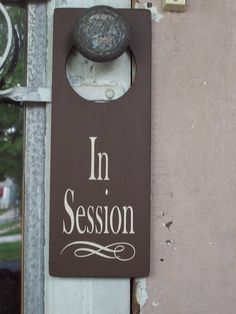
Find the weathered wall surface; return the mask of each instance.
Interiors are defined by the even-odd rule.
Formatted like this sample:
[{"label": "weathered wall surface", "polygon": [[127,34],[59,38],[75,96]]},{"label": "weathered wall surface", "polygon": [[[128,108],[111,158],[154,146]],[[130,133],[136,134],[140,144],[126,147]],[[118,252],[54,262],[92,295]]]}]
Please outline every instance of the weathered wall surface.
[{"label": "weathered wall surface", "polygon": [[235,247],[236,233],[236,88],[236,0],[190,0],[190,5],[186,13],[165,13],[160,11],[160,1],[151,1],[163,16],[159,22],[153,20],[153,79],[152,122],[152,213],[151,274],[148,279],[139,281],[137,295],[142,313],[171,314],[234,314],[236,306],[236,251]]}]

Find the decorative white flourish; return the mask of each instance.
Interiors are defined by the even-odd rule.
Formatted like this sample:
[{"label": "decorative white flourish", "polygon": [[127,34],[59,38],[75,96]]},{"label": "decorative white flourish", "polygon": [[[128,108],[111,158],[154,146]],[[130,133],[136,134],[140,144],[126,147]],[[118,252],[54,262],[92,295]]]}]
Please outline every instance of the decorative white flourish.
[{"label": "decorative white flourish", "polygon": [[[109,259],[116,259],[120,261],[129,261],[133,259],[135,255],[136,251],[134,246],[129,243],[123,242],[119,242],[115,243],[105,246],[92,242],[86,241],[77,241],[70,243],[63,248],[60,254],[62,255],[66,249],[70,247],[75,245],[80,246],[75,249],[74,254],[75,257],[83,258],[88,257],[93,255],[97,255],[104,258]],[[124,254],[122,258],[122,254],[126,253],[124,258]]]}]

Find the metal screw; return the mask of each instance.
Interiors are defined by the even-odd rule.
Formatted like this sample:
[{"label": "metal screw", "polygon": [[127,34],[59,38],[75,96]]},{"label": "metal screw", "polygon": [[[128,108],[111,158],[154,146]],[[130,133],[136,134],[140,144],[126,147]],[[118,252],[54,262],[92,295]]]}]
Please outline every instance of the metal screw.
[{"label": "metal screw", "polygon": [[113,89],[109,88],[105,90],[105,94],[108,99],[113,99],[115,95],[115,93]]},{"label": "metal screw", "polygon": [[99,62],[103,62],[110,61],[120,56],[127,48],[129,41],[130,33],[130,29],[128,24],[120,13],[113,8],[108,6],[95,6],[85,11],[80,17],[74,27],[73,34],[74,44],[81,54],[88,59]]}]

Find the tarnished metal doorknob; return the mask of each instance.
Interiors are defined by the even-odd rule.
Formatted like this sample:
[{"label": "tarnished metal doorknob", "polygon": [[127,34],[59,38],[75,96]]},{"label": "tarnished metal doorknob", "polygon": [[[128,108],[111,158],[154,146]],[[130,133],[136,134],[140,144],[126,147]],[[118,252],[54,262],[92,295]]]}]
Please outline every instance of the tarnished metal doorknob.
[{"label": "tarnished metal doorknob", "polygon": [[73,37],[75,46],[84,57],[97,62],[105,62],[110,61],[120,56],[128,47],[130,35],[130,29],[128,24],[122,15],[114,8],[107,6],[95,6],[85,11],[80,17],[74,27],[73,32]]}]

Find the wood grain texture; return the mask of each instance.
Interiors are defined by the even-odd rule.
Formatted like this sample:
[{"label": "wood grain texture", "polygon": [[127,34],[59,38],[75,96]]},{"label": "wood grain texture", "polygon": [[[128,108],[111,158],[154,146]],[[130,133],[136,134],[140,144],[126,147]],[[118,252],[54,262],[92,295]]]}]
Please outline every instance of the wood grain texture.
[{"label": "wood grain texture", "polygon": [[[164,18],[158,23],[153,23],[153,91],[152,114],[152,233],[151,275],[147,280],[147,290],[148,298],[141,309],[143,314],[200,314],[230,314],[235,312],[236,302],[235,292],[236,288],[235,276],[236,272],[235,246],[236,234],[236,165],[235,161],[236,151],[236,60],[235,56],[236,46],[236,25],[235,21],[236,5],[235,0],[223,1],[219,0],[211,1],[200,0],[191,2],[186,13],[164,13]],[[152,1],[156,6],[158,1]]]}]

